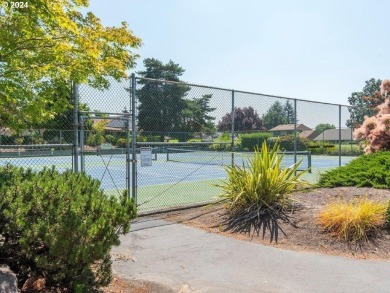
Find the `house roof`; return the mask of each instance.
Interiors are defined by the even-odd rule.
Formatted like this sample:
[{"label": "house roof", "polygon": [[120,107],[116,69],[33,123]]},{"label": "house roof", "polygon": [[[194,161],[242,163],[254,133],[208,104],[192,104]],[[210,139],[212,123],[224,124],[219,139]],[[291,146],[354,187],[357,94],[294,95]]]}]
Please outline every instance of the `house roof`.
[{"label": "house roof", "polygon": [[[107,130],[114,131],[118,131],[125,130],[126,128],[126,121],[122,119],[109,119],[108,123],[106,124],[104,129]],[[100,119],[93,119],[93,123],[97,123],[103,120]],[[131,128],[131,120],[130,122],[130,130]]]},{"label": "house roof", "polygon": [[[326,130],[313,139],[315,141],[338,141],[339,139],[339,129],[328,129]],[[341,129],[341,140],[344,141],[349,141],[353,140],[353,129],[349,128],[344,128],[346,129]]]},{"label": "house roof", "polygon": [[320,133],[315,130],[305,130],[299,133],[299,137],[303,138],[312,139],[313,139],[319,135],[319,134]]},{"label": "house roof", "polygon": [[[284,125],[279,125],[269,130],[270,131],[293,131],[294,129],[294,124],[282,124]],[[300,131],[308,130],[312,130],[312,129],[308,127],[303,124],[297,124],[296,127],[297,130],[302,130]]]},{"label": "house roof", "polygon": [[[112,119],[106,124],[105,129],[106,130],[116,131],[125,130],[126,128],[126,121],[121,119]],[[131,129],[131,122],[130,120],[130,124],[129,128]]]}]

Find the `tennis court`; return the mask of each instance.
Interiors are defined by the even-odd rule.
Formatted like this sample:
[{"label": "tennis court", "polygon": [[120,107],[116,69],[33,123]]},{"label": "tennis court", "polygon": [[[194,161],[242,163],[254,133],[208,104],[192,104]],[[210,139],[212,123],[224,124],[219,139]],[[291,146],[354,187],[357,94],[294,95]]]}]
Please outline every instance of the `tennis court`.
[{"label": "tennis court", "polygon": [[[223,165],[231,164],[232,153],[226,152],[196,151],[172,150],[156,154],[151,166],[143,167],[140,163],[140,158],[137,154],[137,185],[138,189],[137,196],[137,202],[140,212],[187,204],[208,202],[217,197],[220,192],[220,187],[214,186],[227,177]],[[107,154],[97,153],[85,155],[85,172],[94,178],[101,180],[103,189],[110,194],[121,194],[126,187],[126,154]],[[31,156],[25,157],[0,158],[0,166],[9,163],[17,166],[28,167],[38,170],[46,166],[54,166],[60,171],[72,168],[72,157],[64,155],[58,156],[54,155],[40,156]],[[317,180],[320,173],[337,166],[339,157],[321,156],[311,156],[312,173],[305,174],[305,179],[312,182]],[[235,164],[241,165],[246,162],[250,155],[246,153],[234,153]],[[283,158],[283,164],[286,168],[294,163],[294,156],[288,155]],[[297,159],[303,159],[302,167],[307,169],[308,161],[306,154],[300,154]],[[343,166],[354,157],[342,157]]]}]

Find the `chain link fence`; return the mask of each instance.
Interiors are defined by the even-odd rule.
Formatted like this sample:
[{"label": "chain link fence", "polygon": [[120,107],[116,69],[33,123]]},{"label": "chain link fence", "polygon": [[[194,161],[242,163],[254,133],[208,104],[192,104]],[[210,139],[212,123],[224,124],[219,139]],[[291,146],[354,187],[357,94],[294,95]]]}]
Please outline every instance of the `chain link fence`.
[{"label": "chain link fence", "polygon": [[72,87],[70,84],[66,91],[69,101],[68,107],[60,114],[54,116],[53,119],[43,122],[34,124],[30,124],[28,128],[15,130],[4,126],[0,126],[0,166],[4,166],[8,164],[12,164],[19,167],[30,168],[34,170],[39,170],[45,167],[56,166],[57,170],[62,171],[69,169],[73,169],[74,139],[74,116],[72,104],[73,99],[72,92]]},{"label": "chain link fence", "polygon": [[286,167],[302,159],[301,168],[311,170],[305,175],[307,180],[316,181],[321,173],[331,168],[345,164],[363,152],[353,139],[353,129],[347,126],[356,124],[351,113],[354,109],[346,106],[197,85],[142,78],[134,76],[122,82],[111,80],[108,88],[103,90],[94,89],[85,85],[76,86],[73,91],[69,88],[69,108],[49,122],[18,132],[3,127],[0,131],[0,165],[10,164],[37,169],[53,165],[61,170],[70,169],[84,172],[101,181],[103,190],[110,194],[120,195],[126,192],[136,200],[140,213],[210,202],[217,199],[220,192],[219,184],[226,179],[225,166],[232,164],[244,165],[259,145],[265,140],[271,147],[278,142],[285,156],[284,163]]}]

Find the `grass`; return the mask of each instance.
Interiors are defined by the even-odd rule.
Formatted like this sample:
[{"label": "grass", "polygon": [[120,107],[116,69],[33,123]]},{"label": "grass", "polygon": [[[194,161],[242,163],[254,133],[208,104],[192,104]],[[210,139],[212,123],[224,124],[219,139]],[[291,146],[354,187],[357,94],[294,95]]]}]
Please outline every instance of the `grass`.
[{"label": "grass", "polygon": [[366,198],[360,198],[349,201],[341,201],[329,204],[319,215],[319,222],[322,227],[332,235],[339,239],[354,243],[364,240],[368,240],[369,235],[374,235],[379,232],[381,227],[385,224],[387,204],[374,202]]}]

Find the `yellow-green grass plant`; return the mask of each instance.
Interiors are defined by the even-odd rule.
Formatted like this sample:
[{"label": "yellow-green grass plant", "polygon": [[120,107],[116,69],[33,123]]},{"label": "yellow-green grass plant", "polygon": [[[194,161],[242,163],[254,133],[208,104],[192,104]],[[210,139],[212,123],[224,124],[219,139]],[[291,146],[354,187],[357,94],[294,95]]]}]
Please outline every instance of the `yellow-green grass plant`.
[{"label": "yellow-green grass plant", "polygon": [[325,208],[319,215],[319,222],[323,229],[338,239],[353,243],[364,241],[367,241],[371,235],[375,235],[379,233],[381,228],[385,225],[386,219],[386,212],[387,206],[385,203],[375,202],[365,197],[361,197],[346,201],[341,200],[328,204]]},{"label": "yellow-green grass plant", "polygon": [[219,185],[222,189],[221,199],[225,204],[227,210],[226,227],[227,231],[251,233],[255,233],[259,234],[262,229],[263,239],[268,228],[270,232],[270,240],[277,242],[279,229],[284,235],[284,231],[280,228],[279,220],[290,222],[290,213],[288,207],[291,206],[288,194],[304,182],[299,178],[304,172],[297,173],[297,170],[301,162],[300,161],[287,168],[282,167],[283,154],[280,154],[278,145],[276,143],[270,150],[265,142],[263,142],[260,150],[255,150],[253,157],[248,159],[248,163],[241,166],[234,165],[225,167],[228,178]]}]

